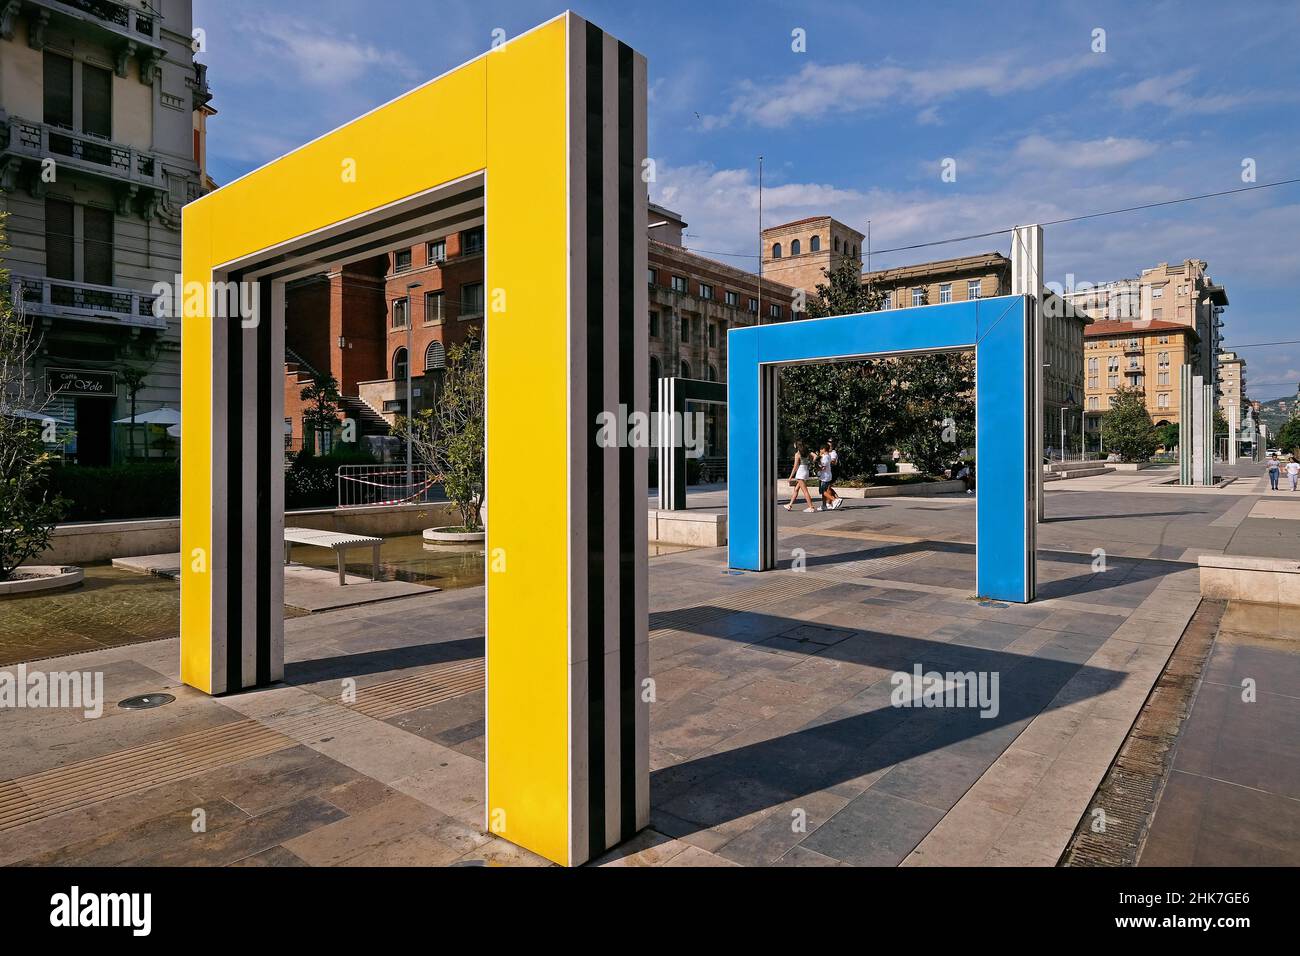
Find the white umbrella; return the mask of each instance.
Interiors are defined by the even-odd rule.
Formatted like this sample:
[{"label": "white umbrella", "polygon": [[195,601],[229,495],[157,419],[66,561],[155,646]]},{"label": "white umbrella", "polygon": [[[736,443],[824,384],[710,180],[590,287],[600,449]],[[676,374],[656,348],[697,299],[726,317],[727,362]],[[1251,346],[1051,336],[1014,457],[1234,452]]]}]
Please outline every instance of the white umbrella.
[{"label": "white umbrella", "polygon": [[[176,409],[165,407],[146,412],[136,414],[133,424],[140,425],[148,424],[163,425],[177,425],[181,420],[180,412]],[[118,424],[132,425],[132,420],[129,416],[114,422]]]},{"label": "white umbrella", "polygon": [[181,427],[179,423],[167,428],[167,434],[172,437],[178,439],[181,437]]},{"label": "white umbrella", "polygon": [[71,423],[54,417],[50,415],[35,412],[24,409],[12,409],[2,412],[5,416],[27,420],[39,421],[43,422],[49,420],[61,425],[70,425]]}]

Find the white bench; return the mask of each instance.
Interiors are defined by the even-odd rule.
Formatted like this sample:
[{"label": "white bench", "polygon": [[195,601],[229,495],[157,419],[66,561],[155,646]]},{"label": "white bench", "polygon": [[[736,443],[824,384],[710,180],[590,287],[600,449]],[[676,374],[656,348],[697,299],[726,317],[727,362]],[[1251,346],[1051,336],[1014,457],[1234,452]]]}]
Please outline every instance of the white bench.
[{"label": "white bench", "polygon": [[329,548],[336,552],[340,587],[345,585],[345,556],[348,549],[367,546],[372,548],[372,581],[379,581],[379,552],[384,539],[375,537],[301,528],[284,528],[285,565],[290,564],[290,552],[292,543]]}]

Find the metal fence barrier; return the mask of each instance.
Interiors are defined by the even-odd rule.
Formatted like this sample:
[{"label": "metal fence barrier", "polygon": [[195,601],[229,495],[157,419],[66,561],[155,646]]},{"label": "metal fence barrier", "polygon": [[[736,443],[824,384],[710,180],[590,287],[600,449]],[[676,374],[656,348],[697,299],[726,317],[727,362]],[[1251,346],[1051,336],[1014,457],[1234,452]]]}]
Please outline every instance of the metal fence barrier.
[{"label": "metal fence barrier", "polygon": [[444,500],[442,485],[438,480],[439,476],[430,473],[424,466],[415,465],[408,471],[406,464],[377,464],[373,465],[342,465],[338,467],[338,504],[339,508],[437,502]]}]

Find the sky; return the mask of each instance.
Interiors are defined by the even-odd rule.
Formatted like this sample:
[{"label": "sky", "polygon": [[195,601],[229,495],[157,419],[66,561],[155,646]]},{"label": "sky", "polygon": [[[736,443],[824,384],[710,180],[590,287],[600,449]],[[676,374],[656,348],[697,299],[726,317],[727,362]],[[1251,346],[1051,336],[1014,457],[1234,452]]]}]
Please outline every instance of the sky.
[{"label": "sky", "polygon": [[[684,215],[689,247],[750,270],[757,269],[757,164],[764,157],[763,225],[827,213],[872,236],[872,267],[881,268],[986,251],[1010,252],[1008,235],[895,252],[900,247],[1300,177],[1300,4],[1293,2],[1208,3],[878,2],[622,2],[583,3],[572,8],[648,57],[649,149],[656,171],[650,197]],[[218,112],[209,125],[209,171],[218,182],[227,182],[486,50],[498,28],[512,37],[563,11],[557,3],[436,0],[194,0],[195,25],[206,30],[206,62]],[[1300,183],[1045,228],[1045,281],[1064,287],[1130,277],[1159,263],[1203,258],[1213,279],[1226,288],[1225,343],[1247,359],[1248,396],[1257,400],[1295,394],[1300,379],[1300,345],[1270,345],[1300,338]]]}]

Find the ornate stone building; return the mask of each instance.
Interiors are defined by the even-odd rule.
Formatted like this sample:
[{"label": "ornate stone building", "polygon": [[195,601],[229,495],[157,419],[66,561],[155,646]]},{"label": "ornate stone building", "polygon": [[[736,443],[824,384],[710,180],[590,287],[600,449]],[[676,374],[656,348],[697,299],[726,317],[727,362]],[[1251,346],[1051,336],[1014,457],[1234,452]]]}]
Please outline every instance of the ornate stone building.
[{"label": "ornate stone building", "polygon": [[[154,283],[171,282],[180,270],[180,209],[209,188],[203,156],[206,119],[212,112],[204,67],[194,61],[191,0],[154,0],[150,5],[102,0],[6,0],[0,3],[0,212],[6,212],[8,249],[2,262],[42,338],[35,376],[59,388],[51,412],[77,434],[65,450],[81,464],[105,464],[122,455],[112,423],[130,413],[130,400],[122,375],[129,369],[144,373],[144,384],[135,397],[137,413],[180,405],[179,321],[154,314]],[[154,454],[175,454],[175,446],[164,438]]]}]

